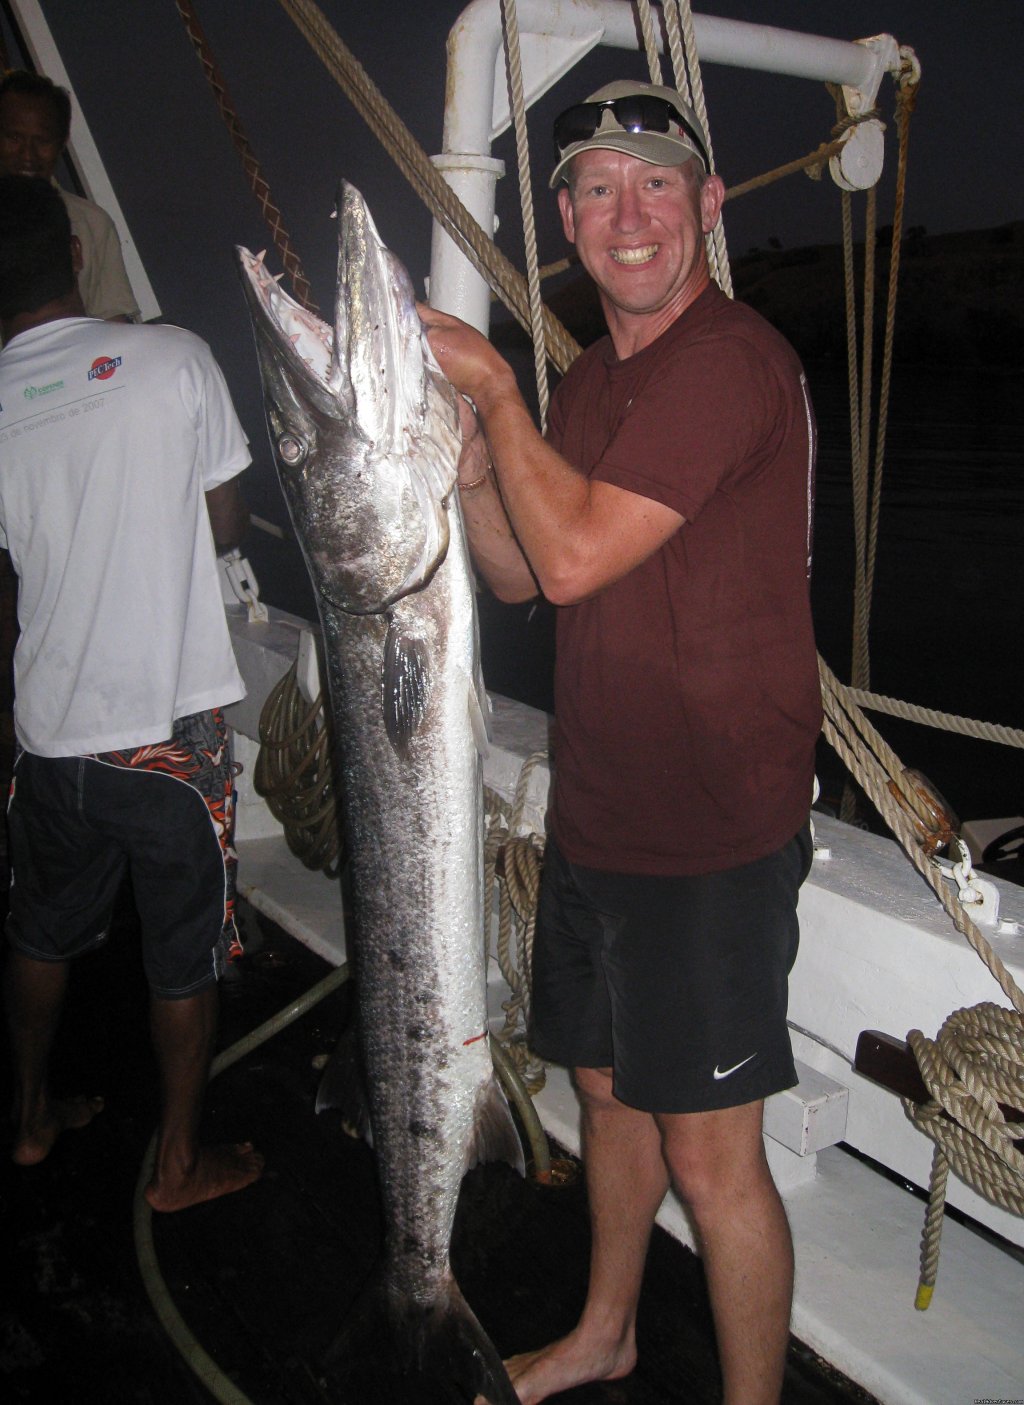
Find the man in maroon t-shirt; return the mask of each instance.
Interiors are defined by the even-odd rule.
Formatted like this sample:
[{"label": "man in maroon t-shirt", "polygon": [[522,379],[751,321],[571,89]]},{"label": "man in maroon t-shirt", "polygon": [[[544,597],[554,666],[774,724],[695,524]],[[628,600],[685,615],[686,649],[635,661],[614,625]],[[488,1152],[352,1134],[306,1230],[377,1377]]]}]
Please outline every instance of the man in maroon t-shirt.
[{"label": "man in maroon t-shirt", "polygon": [[565,232],[598,288],[610,334],[579,357],[555,393],[547,440],[538,435],[509,367],[477,333],[454,319],[423,308],[432,346],[448,378],[475,404],[483,434],[466,414],[460,496],[476,564],[498,597],[514,602],[541,592],[559,608],[556,661],[554,791],[534,953],[530,1044],[540,1056],[574,1068],[594,1239],[588,1297],[579,1324],[565,1339],[508,1363],[523,1405],[589,1381],[624,1377],[636,1363],[635,1316],[650,1230],[670,1182],[688,1207],[699,1235],[716,1327],[726,1405],[773,1405],[781,1390],[792,1294],[792,1248],[786,1216],[766,1163],[761,1132],[763,1099],[796,1081],[786,1022],[788,976],[797,948],[796,902],[811,859],[808,825],[820,704],[808,592],[814,471],[814,421],[801,366],[789,345],[758,315],[726,298],[710,279],[703,238],[717,223],[725,187],[710,167],[698,118],[672,89],[619,81],[564,112],[555,124],[558,197]]}]

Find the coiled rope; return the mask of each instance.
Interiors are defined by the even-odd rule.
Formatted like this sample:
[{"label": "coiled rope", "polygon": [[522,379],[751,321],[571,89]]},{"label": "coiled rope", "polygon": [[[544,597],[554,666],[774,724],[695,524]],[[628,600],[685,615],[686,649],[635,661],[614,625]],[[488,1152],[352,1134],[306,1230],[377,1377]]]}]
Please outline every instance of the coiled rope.
[{"label": "coiled rope", "polygon": [[298,687],[296,662],[271,690],[262,708],[259,725],[260,743],[253,779],[254,788],[265,800],[275,819],[281,824],[290,850],[310,869],[324,871],[330,879],[338,876],[343,862],[343,848],[336,812],[336,791],[331,729],[323,707],[322,692],[312,704],[307,702]]},{"label": "coiled rope", "polygon": [[936,1280],[948,1174],[951,1168],[980,1195],[1015,1214],[1024,1214],[1024,1159],[1014,1144],[1024,1113],[1024,994],[971,916],[968,907],[938,867],[911,816],[916,808],[897,757],[872,726],[851,694],[818,658],[825,714],[823,733],[864,790],[953,921],[1002,989],[1012,1008],[985,1003],[950,1014],[934,1042],[917,1029],[907,1035],[932,1100],[925,1104],[902,1100],[907,1117],[935,1143],[926,1216],[922,1236],[919,1282],[915,1303],[921,1311],[929,1306]]},{"label": "coiled rope", "polygon": [[[490,787],[485,787],[485,894],[498,893],[498,922],[494,956],[511,994],[502,1004],[506,1021],[498,1036],[532,1095],[545,1085],[544,1063],[527,1048],[526,1037],[530,1006],[530,975],[537,904],[543,860],[544,838],[536,833],[520,834],[530,778],[537,766],[547,761],[546,752],[533,753],[523,764],[511,805]],[[485,944],[490,948],[491,911],[485,908]]]}]

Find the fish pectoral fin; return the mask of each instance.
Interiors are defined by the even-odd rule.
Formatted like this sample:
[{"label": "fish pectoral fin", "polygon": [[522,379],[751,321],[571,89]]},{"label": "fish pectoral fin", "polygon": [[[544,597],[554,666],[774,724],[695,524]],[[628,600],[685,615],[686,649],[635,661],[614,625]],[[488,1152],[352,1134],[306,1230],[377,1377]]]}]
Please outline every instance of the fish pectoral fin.
[{"label": "fish pectoral fin", "polygon": [[392,619],[387,632],[382,663],[382,704],[385,729],[392,746],[398,755],[404,758],[410,741],[422,723],[426,710],[430,679],[426,648],[423,641],[407,633]]},{"label": "fish pectoral fin", "polygon": [[342,1034],[321,1077],[316,1096],[315,1110],[317,1114],[325,1110],[338,1110],[344,1127],[352,1137],[364,1138],[372,1147],[372,1132],[363,1066],[354,1024]]},{"label": "fish pectoral fin", "polygon": [[482,758],[488,757],[490,746],[490,700],[482,686],[482,677],[472,680],[467,680],[467,693],[469,714],[472,732],[477,749]]},{"label": "fish pectoral fin", "polygon": [[481,1088],[477,1095],[474,1111],[474,1131],[467,1151],[466,1170],[478,1164],[502,1160],[521,1174],[525,1175],[525,1162],[522,1143],[506,1097],[496,1077],[492,1076]]}]

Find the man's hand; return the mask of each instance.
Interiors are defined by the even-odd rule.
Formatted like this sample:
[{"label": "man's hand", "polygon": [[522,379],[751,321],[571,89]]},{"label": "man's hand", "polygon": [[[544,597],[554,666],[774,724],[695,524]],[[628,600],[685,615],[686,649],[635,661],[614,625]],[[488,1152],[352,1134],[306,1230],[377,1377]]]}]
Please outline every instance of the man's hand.
[{"label": "man's hand", "polygon": [[485,418],[493,402],[507,395],[519,399],[514,372],[481,333],[459,319],[431,308],[425,304],[417,303],[417,310],[426,331],[431,348],[443,372],[457,391],[471,399]]}]

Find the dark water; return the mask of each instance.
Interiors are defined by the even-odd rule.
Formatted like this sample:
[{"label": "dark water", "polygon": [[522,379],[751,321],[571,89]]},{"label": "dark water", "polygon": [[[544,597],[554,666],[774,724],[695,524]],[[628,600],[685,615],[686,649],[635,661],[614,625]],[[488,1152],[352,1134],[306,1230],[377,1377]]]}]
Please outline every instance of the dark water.
[{"label": "dark water", "polygon": [[[942,711],[1012,726],[1024,726],[1021,617],[1024,600],[1024,401],[1021,371],[916,366],[896,368],[890,405],[870,639],[873,691]],[[820,653],[842,680],[849,680],[853,606],[854,555],[848,389],[845,364],[823,362],[806,366],[820,428],[812,605]],[[941,732],[874,713],[872,719],[906,765],[925,771],[962,819],[1024,813],[1024,756],[1019,750]],[[554,610],[546,605],[507,607],[484,597],[481,608],[485,676],[490,689],[550,709]],[[826,795],[841,788],[843,773],[824,742],[819,770]]]}]

